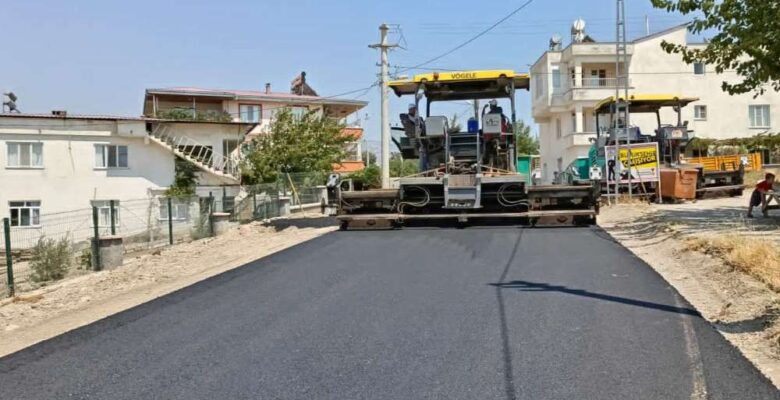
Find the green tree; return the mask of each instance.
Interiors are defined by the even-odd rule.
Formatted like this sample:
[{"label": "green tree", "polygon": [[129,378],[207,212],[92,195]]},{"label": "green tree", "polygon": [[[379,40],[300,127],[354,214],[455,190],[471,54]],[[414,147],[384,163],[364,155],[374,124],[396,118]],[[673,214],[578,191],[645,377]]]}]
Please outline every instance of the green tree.
[{"label": "green tree", "polygon": [[197,167],[189,161],[185,160],[180,157],[176,157],[175,162],[175,173],[174,182],[166,191],[166,196],[173,197],[179,197],[192,196],[195,194],[195,190],[197,183]]},{"label": "green tree", "polygon": [[415,174],[419,172],[419,164],[418,160],[414,160],[410,159],[405,160],[400,157],[400,154],[392,154],[390,161],[390,177],[402,177],[411,175]]},{"label": "green tree", "polygon": [[248,147],[242,163],[242,173],[247,183],[271,182],[275,180],[279,172],[319,172],[326,173],[332,171],[334,165],[347,157],[346,144],[354,139],[342,134],[343,125],[335,120],[311,110],[299,117],[294,116],[290,109],[281,109],[276,115],[267,132],[256,136]]},{"label": "green tree", "polygon": [[521,119],[516,122],[515,132],[516,138],[516,154],[521,155],[534,155],[539,154],[539,140],[531,135],[531,127],[525,124]]},{"label": "green tree", "polygon": [[681,54],[685,63],[703,62],[715,67],[716,72],[721,73],[728,70],[733,70],[744,79],[740,82],[722,82],[722,89],[730,94],[739,94],[754,91],[758,94],[764,93],[767,83],[776,91],[780,91],[780,37],[780,7],[777,1],[766,0],[651,0],[654,7],[687,15],[692,13],[699,14],[688,27],[689,32],[699,34],[708,30],[714,30],[718,33],[709,40],[704,48],[686,46],[664,41],[661,46],[666,52]]},{"label": "green tree", "polygon": [[360,171],[355,172],[349,175],[348,178],[353,180],[356,190],[364,190],[372,188],[377,188],[381,187],[381,169],[376,165],[372,165]]}]

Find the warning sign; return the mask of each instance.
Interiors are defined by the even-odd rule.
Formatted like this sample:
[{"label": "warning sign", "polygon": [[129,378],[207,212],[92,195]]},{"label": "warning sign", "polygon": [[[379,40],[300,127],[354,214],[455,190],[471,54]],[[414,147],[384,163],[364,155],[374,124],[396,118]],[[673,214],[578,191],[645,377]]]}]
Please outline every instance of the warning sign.
[{"label": "warning sign", "polygon": [[629,183],[629,174],[632,183],[651,182],[655,182],[659,180],[659,172],[658,143],[636,143],[638,144],[624,145],[619,146],[619,158],[617,154],[617,146],[605,146],[606,170],[607,182],[613,185],[619,176],[620,183]]}]

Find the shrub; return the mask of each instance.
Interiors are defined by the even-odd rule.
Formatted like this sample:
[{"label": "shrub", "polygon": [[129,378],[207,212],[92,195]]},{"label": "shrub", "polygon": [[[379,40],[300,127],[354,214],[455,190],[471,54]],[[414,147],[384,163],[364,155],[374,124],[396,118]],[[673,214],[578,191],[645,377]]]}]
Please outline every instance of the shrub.
[{"label": "shrub", "polygon": [[377,166],[373,165],[363,169],[363,170],[350,174],[348,178],[352,179],[356,190],[363,190],[381,187],[381,169]]},{"label": "shrub", "polygon": [[83,269],[88,271],[92,269],[92,252],[91,248],[87,247],[88,248],[83,249],[79,257],[79,265],[78,269]]},{"label": "shrub", "polygon": [[32,250],[32,256],[30,266],[32,270],[31,279],[34,282],[41,282],[62,279],[72,263],[73,255],[70,243],[67,237],[57,240],[41,237]]}]

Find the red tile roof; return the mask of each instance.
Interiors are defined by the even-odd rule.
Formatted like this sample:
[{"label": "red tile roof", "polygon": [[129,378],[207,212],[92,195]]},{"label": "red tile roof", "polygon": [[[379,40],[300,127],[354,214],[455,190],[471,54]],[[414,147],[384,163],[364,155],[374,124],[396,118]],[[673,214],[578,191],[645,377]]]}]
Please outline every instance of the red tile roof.
[{"label": "red tile roof", "polygon": [[349,173],[361,171],[365,168],[363,161],[343,161],[339,164],[333,164],[333,172],[342,173]]}]

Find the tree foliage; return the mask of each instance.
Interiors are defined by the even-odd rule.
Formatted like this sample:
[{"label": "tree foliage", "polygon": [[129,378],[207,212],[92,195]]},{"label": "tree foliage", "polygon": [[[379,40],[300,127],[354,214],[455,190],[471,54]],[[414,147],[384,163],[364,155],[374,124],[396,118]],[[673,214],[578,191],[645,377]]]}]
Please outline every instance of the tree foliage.
[{"label": "tree foliage", "polygon": [[372,165],[360,171],[355,172],[349,175],[347,179],[352,179],[355,189],[362,190],[381,187],[381,169],[376,165]]},{"label": "tree foliage", "polygon": [[192,163],[177,156],[175,160],[175,173],[174,182],[166,191],[166,196],[173,197],[187,197],[194,196],[197,183],[197,167]]},{"label": "tree foliage", "polygon": [[515,132],[516,138],[516,154],[534,155],[539,154],[539,140],[531,135],[531,128],[521,120],[516,122]]},{"label": "tree foliage", "polygon": [[780,91],[780,35],[780,3],[773,0],[652,0],[653,6],[672,12],[679,12],[685,15],[693,13],[699,14],[688,27],[689,32],[699,34],[708,30],[716,30],[717,34],[711,38],[704,48],[686,46],[663,41],[662,46],[666,52],[681,54],[685,63],[702,62],[714,66],[717,73],[733,70],[744,79],[740,82],[723,82],[722,89],[730,94],[740,94],[754,91],[758,94],[764,93],[767,83],[776,91]]},{"label": "tree foliage", "polygon": [[333,170],[333,165],[346,158],[346,144],[354,139],[342,133],[343,125],[336,121],[312,110],[297,118],[289,109],[282,109],[276,114],[267,131],[254,138],[246,151],[242,165],[242,173],[247,183],[269,182],[275,180],[279,172],[297,173],[302,172],[329,172]]},{"label": "tree foliage", "polygon": [[780,134],[772,133],[760,134],[750,137],[722,139],[700,138],[695,138],[690,141],[687,147],[689,149],[716,154],[735,154],[749,152],[758,152],[767,151],[771,153],[775,153],[780,152]]},{"label": "tree foliage", "polygon": [[399,154],[394,154],[390,160],[390,177],[402,177],[411,175],[415,174],[419,172],[419,161],[410,159],[406,160],[402,159]]}]

